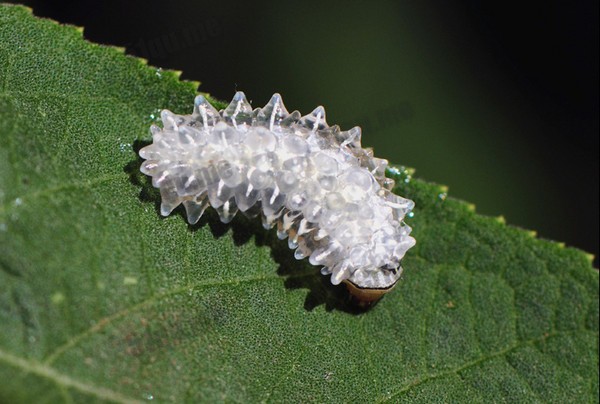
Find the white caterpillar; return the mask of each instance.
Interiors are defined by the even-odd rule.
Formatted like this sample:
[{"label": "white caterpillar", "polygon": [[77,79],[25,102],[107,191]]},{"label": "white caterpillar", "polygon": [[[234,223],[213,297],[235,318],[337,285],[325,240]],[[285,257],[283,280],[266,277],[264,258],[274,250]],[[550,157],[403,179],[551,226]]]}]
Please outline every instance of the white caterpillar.
[{"label": "white caterpillar", "polygon": [[362,302],[373,302],[393,287],[402,273],[401,261],[407,250],[415,244],[415,239],[410,236],[411,228],[402,221],[414,206],[413,202],[389,192],[395,183],[384,175],[388,160],[375,158],[371,149],[361,147],[361,130],[358,126],[344,132],[337,126],[327,126],[324,108],[320,106],[304,117],[297,111],[288,113],[279,94],[275,94],[264,108],[252,109],[243,92],[237,92],[229,105],[219,112],[202,96],[196,96],[192,115],[176,115],[167,110],[161,112],[163,127],[151,126],[153,143],[141,149],[139,153],[145,160],[140,171],[152,177],[152,185],[160,189],[162,199],[161,214],[166,216],[182,202],[187,212],[188,223],[197,222],[209,204],[219,212],[221,222],[228,223],[239,210],[251,217],[260,213],[265,229],[277,225],[279,239],[287,238],[296,259],[308,257],[312,265],[323,265],[321,274],[331,274],[331,284],[346,283],[351,293]]}]

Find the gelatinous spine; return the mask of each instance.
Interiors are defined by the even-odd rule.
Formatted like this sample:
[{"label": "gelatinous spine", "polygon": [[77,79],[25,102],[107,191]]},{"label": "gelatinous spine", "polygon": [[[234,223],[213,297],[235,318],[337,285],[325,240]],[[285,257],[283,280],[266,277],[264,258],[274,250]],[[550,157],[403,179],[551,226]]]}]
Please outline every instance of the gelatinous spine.
[{"label": "gelatinous spine", "polygon": [[167,110],[161,112],[163,127],[151,126],[153,143],[140,150],[140,156],[145,159],[141,167],[142,172],[152,177],[152,184],[161,190],[161,214],[166,216],[181,203],[185,206],[189,223],[195,224],[209,205],[215,209],[224,223],[230,222],[238,211],[250,216],[261,215],[264,228],[276,226],[279,239],[286,238],[297,259],[308,257],[312,265],[323,265],[321,272],[330,276],[333,284],[346,283],[351,293],[363,302],[373,301],[392,288],[402,274],[401,259],[416,242],[410,235],[411,228],[404,223],[404,217],[415,206],[412,201],[391,193],[394,181],[384,176],[388,161],[374,157],[372,149],[361,147],[361,130],[358,126],[344,132],[336,125],[327,125],[324,107],[318,107],[308,115],[287,111],[279,94],[274,94],[266,107],[253,109],[242,92],[238,92],[224,110],[218,111],[202,96],[196,97],[192,115],[176,115]]}]

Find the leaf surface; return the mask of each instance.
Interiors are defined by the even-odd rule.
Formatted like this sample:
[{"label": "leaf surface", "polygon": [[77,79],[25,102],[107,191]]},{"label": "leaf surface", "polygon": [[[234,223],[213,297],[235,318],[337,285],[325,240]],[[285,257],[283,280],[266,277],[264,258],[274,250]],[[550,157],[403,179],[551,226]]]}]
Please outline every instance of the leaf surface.
[{"label": "leaf surface", "polygon": [[187,225],[181,212],[162,219],[158,212],[159,195],[140,172],[136,151],[149,140],[148,128],[162,108],[189,114],[198,83],[180,82],[176,73],[153,68],[117,49],[84,42],[80,29],[33,17],[24,7],[0,5],[0,380],[0,401],[15,402],[121,402],[151,400],[183,402],[332,402],[573,401],[598,402],[598,274],[585,253],[533,237],[533,233],[504,225],[502,220],[478,216],[468,204],[445,197],[444,188],[411,177],[409,170],[391,170],[398,184],[396,192],[416,200],[415,218],[409,219],[418,243],[404,261],[405,276],[396,289],[370,310],[361,312],[350,306],[344,289],[334,287],[305,261],[296,262],[286,244],[255,222],[238,216],[231,225],[222,225],[212,211],[195,226]]}]

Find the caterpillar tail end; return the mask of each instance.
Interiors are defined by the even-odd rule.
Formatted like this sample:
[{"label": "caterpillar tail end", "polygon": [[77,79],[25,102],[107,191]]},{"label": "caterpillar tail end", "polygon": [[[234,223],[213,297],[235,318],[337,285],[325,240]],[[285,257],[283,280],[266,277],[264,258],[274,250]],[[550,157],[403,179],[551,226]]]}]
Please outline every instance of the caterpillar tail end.
[{"label": "caterpillar tail end", "polygon": [[370,288],[361,288],[356,285],[347,279],[342,282],[346,285],[348,292],[349,292],[354,303],[360,307],[364,308],[368,307],[372,305],[381,299],[385,294],[389,292],[395,287],[395,283],[387,288],[376,289]]}]

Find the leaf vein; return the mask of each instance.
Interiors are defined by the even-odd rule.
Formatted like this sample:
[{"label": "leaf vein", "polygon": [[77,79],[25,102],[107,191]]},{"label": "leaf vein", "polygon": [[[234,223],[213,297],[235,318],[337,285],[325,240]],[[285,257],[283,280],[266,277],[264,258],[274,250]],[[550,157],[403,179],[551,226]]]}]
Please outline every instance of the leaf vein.
[{"label": "leaf vein", "polygon": [[531,384],[527,378],[523,376],[510,360],[509,360],[505,358],[505,361],[508,365],[513,371],[515,375],[519,380],[523,381],[524,384],[533,395],[541,401],[539,402],[544,402],[537,391],[535,391],[531,385]]},{"label": "leaf vein", "polygon": [[271,397],[276,390],[292,372],[294,372],[301,356],[302,356],[302,352],[299,352],[294,358],[290,367],[273,385],[269,392],[267,394],[265,398],[262,402],[267,403],[272,400]]},{"label": "leaf vein", "polygon": [[[105,327],[115,321],[126,316],[134,311],[152,304],[162,299],[185,292],[195,288],[203,288],[228,285],[237,285],[241,283],[261,282],[266,281],[280,280],[283,278],[278,275],[263,275],[240,278],[235,278],[227,280],[215,279],[208,280],[183,286],[170,290],[158,295],[154,295],[132,306],[123,309],[101,319],[92,326],[80,333],[72,337],[66,342],[54,350],[43,362],[46,365],[50,365],[71,348],[75,346],[84,339],[93,335],[99,332]],[[287,278],[297,278],[315,275],[314,270],[302,273],[288,276]]]},{"label": "leaf vein", "polygon": [[21,358],[8,353],[0,349],[0,361],[9,365],[20,369],[28,373],[34,374],[43,378],[47,379],[64,388],[72,388],[84,393],[95,396],[101,399],[123,403],[141,403],[142,401],[128,397],[116,391],[103,387],[99,387],[73,378],[60,372],[53,368],[35,361]]},{"label": "leaf vein", "polygon": [[562,334],[566,334],[578,332],[596,332],[583,329],[559,331],[550,334],[541,336],[541,337],[528,340],[522,342],[495,352],[487,356],[483,356],[474,360],[468,362],[453,369],[432,374],[422,379],[413,381],[391,394],[380,398],[375,402],[381,403],[390,401],[395,397],[411,389],[431,380],[437,379],[445,376],[455,374],[471,368],[491,359],[504,356],[513,351],[522,347],[531,345]]}]

